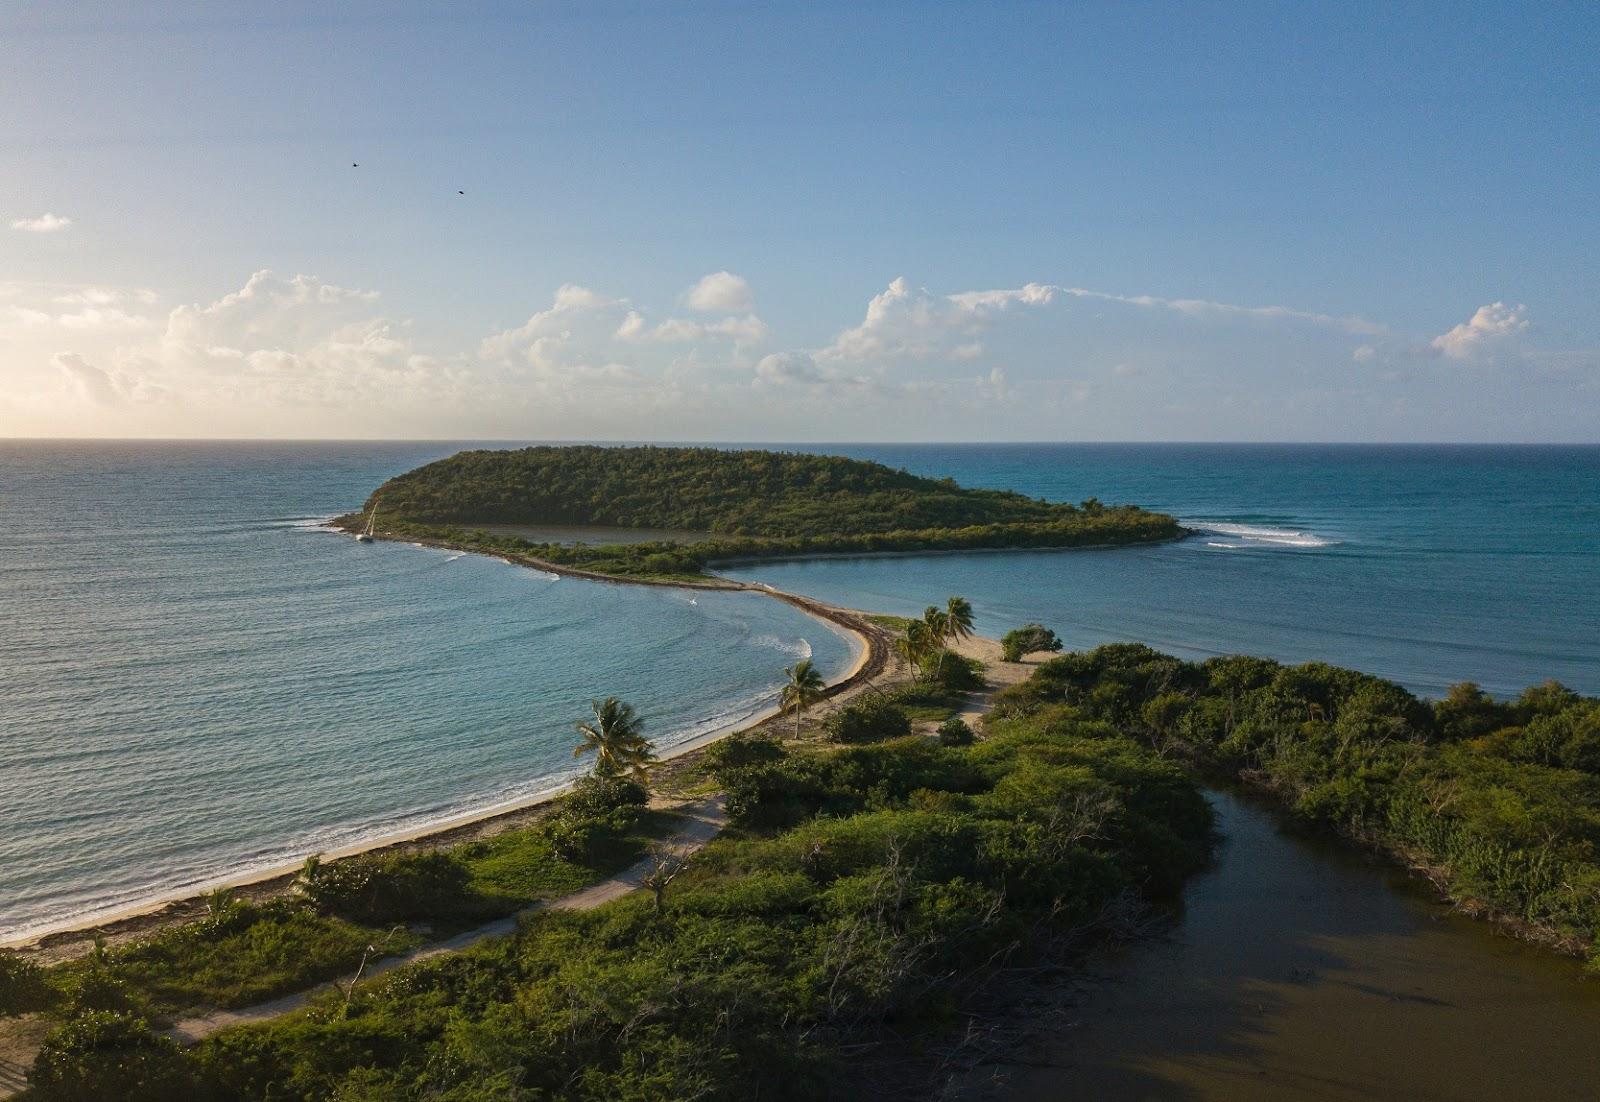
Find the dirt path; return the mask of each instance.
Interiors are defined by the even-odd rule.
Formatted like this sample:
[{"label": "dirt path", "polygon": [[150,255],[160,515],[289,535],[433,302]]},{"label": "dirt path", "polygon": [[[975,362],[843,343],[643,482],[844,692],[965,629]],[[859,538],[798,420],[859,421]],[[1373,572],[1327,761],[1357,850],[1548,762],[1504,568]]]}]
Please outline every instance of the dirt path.
[{"label": "dirt path", "polygon": [[1020,662],[1008,662],[1002,659],[1002,649],[999,642],[991,638],[973,636],[957,642],[952,649],[962,656],[980,661],[985,665],[984,677],[988,685],[984,690],[970,694],[958,716],[972,726],[991,708],[995,695],[1003,689],[1027,680],[1039,662],[1052,656],[1044,653],[1025,656]]},{"label": "dirt path", "polygon": [[[515,932],[520,918],[545,910],[589,911],[639,888],[654,865],[649,856],[607,880],[549,902],[533,905],[519,912],[404,955],[386,958],[366,969],[362,980],[442,955],[465,950],[488,939],[509,936]],[[221,1030],[247,1024],[263,1022],[305,1007],[327,984],[250,1007],[216,1012],[179,1021],[167,1033],[182,1044],[193,1044]],[[680,807],[677,812],[688,821],[665,845],[670,852],[681,857],[694,853],[718,834],[727,821],[721,794]]]}]

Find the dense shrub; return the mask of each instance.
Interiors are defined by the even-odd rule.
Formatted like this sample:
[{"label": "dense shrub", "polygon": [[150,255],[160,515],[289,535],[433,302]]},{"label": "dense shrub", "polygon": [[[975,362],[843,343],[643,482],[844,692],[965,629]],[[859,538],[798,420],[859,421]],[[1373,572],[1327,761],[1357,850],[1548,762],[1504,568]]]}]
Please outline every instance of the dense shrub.
[{"label": "dense shrub", "polygon": [[645,807],[649,801],[649,793],[645,786],[628,777],[602,777],[590,775],[578,779],[571,792],[562,803],[561,813],[568,816],[588,818],[603,817],[620,810]]},{"label": "dense shrub", "polygon": [[921,665],[921,677],[924,684],[934,686],[948,694],[960,694],[984,688],[981,663],[948,651],[940,651],[924,659]]},{"label": "dense shrub", "polygon": [[1589,945],[1600,935],[1600,700],[1586,699],[1553,682],[1529,689],[1513,702],[1496,701],[1468,682],[1431,705],[1390,681],[1321,663],[1286,666],[1264,659],[1236,656],[1189,664],[1138,645],[1122,644],[1051,659],[1027,683],[1001,692],[993,716],[1043,718],[1056,708],[1111,724],[1210,770],[1234,775],[1268,790],[1303,819],[1440,867],[1451,893]]},{"label": "dense shrub", "polygon": [[950,747],[958,747],[972,744],[975,740],[975,736],[968,724],[958,716],[952,716],[940,725],[937,732],[940,745]]},{"label": "dense shrub", "polygon": [[904,736],[910,734],[911,724],[906,712],[888,699],[876,693],[868,693],[830,714],[824,721],[824,727],[831,741],[838,743],[863,743]]},{"label": "dense shrub", "polygon": [[97,1009],[76,1016],[47,1037],[30,1074],[30,1097],[44,1102],[165,1102],[198,1096],[192,1066],[172,1040],[154,1033],[142,1017]]},{"label": "dense shrub", "polygon": [[55,994],[46,982],[44,971],[37,965],[10,952],[0,951],[0,1017],[35,1012],[46,1008],[53,1000]]},{"label": "dense shrub", "polygon": [[375,924],[403,922],[454,911],[464,897],[469,873],[457,859],[442,851],[352,858],[324,865],[303,884],[304,895],[321,911],[355,922]]},{"label": "dense shrub", "polygon": [[734,771],[760,764],[766,764],[780,760],[786,756],[786,752],[777,740],[768,736],[747,732],[738,732],[711,744],[706,751],[706,767],[711,776],[719,781]]},{"label": "dense shrub", "polygon": [[1019,662],[1026,654],[1038,652],[1058,652],[1062,650],[1062,643],[1053,630],[1036,623],[1031,623],[1007,632],[1001,639],[1002,659],[1009,662]]}]

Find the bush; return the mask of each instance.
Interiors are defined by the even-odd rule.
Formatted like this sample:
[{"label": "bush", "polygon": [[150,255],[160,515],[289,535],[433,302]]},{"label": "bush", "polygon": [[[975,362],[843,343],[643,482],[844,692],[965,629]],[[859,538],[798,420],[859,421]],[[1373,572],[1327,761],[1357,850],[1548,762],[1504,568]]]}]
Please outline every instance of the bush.
[{"label": "bush", "polygon": [[777,740],[767,736],[740,731],[708,746],[706,751],[707,769],[711,776],[721,782],[734,771],[757,765],[778,761],[786,757],[786,752]]},{"label": "bush", "polygon": [[137,1013],[145,1009],[139,997],[122,978],[113,973],[109,965],[97,958],[66,970],[61,981],[61,997],[69,1011],[99,1011],[119,1013]]},{"label": "bush", "polygon": [[981,674],[982,664],[949,651],[944,651],[923,660],[921,673],[924,682],[938,687],[946,693],[962,693],[978,690],[985,686]]},{"label": "bush", "polygon": [[383,924],[435,917],[458,910],[466,895],[468,872],[458,859],[442,851],[381,857],[356,857],[318,867],[314,874],[302,880],[302,892],[320,910],[354,922]]},{"label": "bush", "polygon": [[28,1013],[46,1009],[53,1000],[53,993],[45,981],[43,970],[37,965],[8,952],[0,952],[0,1017]]},{"label": "bush", "polygon": [[1001,640],[1003,660],[1010,662],[1020,661],[1026,654],[1038,652],[1058,652],[1062,650],[1062,642],[1052,630],[1036,623],[1031,623],[1005,633]]},{"label": "bush", "polygon": [[31,1096],[41,1102],[160,1102],[195,1097],[198,1093],[189,1062],[173,1041],[152,1032],[144,1018],[110,1011],[91,1011],[74,1019],[51,1034],[42,1047],[30,1076]]},{"label": "bush", "polygon": [[911,723],[905,711],[886,698],[876,694],[868,694],[828,716],[823,724],[832,742],[840,743],[863,743],[910,735]]},{"label": "bush", "polygon": [[975,736],[968,724],[958,716],[952,716],[941,724],[937,731],[939,741],[942,746],[951,747],[958,747],[972,744],[975,740]]},{"label": "bush", "polygon": [[623,777],[599,777],[591,775],[577,780],[572,792],[562,804],[562,814],[577,818],[605,817],[617,810],[647,806],[649,799],[648,790],[636,781]]}]

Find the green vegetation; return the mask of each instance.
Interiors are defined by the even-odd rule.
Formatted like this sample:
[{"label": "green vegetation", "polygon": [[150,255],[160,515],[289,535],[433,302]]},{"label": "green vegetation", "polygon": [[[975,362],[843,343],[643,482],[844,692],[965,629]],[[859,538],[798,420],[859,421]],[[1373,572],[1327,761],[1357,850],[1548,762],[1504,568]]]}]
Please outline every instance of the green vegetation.
[{"label": "green vegetation", "polygon": [[830,740],[837,743],[865,743],[900,737],[910,734],[912,722],[906,712],[887,697],[877,694],[867,694],[829,714],[823,725]]},{"label": "green vegetation", "polygon": [[798,738],[801,714],[824,698],[826,685],[823,677],[810,659],[805,659],[785,669],[786,681],[782,689],[780,703],[784,712],[794,715],[794,732]]},{"label": "green vegetation", "polygon": [[292,896],[256,903],[214,892],[205,918],[42,972],[12,957],[0,957],[0,993],[15,1012],[55,1005],[68,1008],[129,1009],[160,1017],[208,1007],[232,1008],[250,1005],[355,972],[364,959],[410,950],[426,938],[465,929],[583,887],[635,861],[664,822],[644,809],[644,791],[628,781],[582,783],[558,813],[537,824],[441,851],[361,856],[330,863],[308,861]]},{"label": "green vegetation", "polygon": [[1449,895],[1577,946],[1593,947],[1600,932],[1600,700],[1578,696],[1554,682],[1531,688],[1514,701],[1496,702],[1472,684],[1459,685],[1432,705],[1387,680],[1318,663],[1289,667],[1264,659],[1234,656],[1190,664],[1137,645],[1114,645],[1050,660],[1026,683],[1002,692],[996,714],[1029,717],[1043,725],[1106,721],[1166,752],[1270,792],[1300,817],[1426,866]]},{"label": "green vegetation", "polygon": [[1036,623],[1031,623],[1007,632],[1001,639],[1003,661],[1018,662],[1027,654],[1039,652],[1060,652],[1063,648],[1063,644],[1054,631]]},{"label": "green vegetation", "polygon": [[[707,562],[787,555],[1070,546],[1159,541],[1183,534],[1173,518],[1128,506],[1108,508],[1093,499],[1080,506],[1048,503],[1011,492],[971,489],[847,458],[764,451],[663,447],[542,446],[516,450],[463,452],[391,479],[373,494],[366,507],[381,503],[384,528],[393,534],[436,539],[477,550],[529,555],[549,562],[607,574],[672,578],[701,574]],[[565,546],[480,531],[473,525],[567,524],[704,531],[713,537],[701,542],[653,541],[627,545]]]},{"label": "green vegetation", "polygon": [[958,716],[953,715],[941,723],[937,731],[940,746],[953,747],[971,745],[975,740],[975,735],[967,723]]},{"label": "green vegetation", "polygon": [[643,734],[643,722],[631,706],[614,697],[591,701],[593,721],[578,721],[575,725],[581,740],[572,754],[577,759],[591,753],[595,755],[594,776],[600,778],[630,777],[642,780],[655,760],[653,745]]},{"label": "green vegetation", "polygon": [[[999,722],[985,741],[955,749],[916,737],[829,751],[791,752],[764,738],[729,739],[714,768],[730,792],[742,793],[740,832],[711,844],[658,895],[638,893],[589,912],[543,912],[528,919],[517,936],[400,970],[344,995],[332,993],[306,1013],[218,1035],[187,1053],[152,1038],[135,1012],[86,1015],[51,1039],[39,1100],[95,1097],[364,1102],[531,1100],[799,1099],[873,1096],[876,1073],[907,1093],[934,1096],[933,1084],[908,1083],[905,1063],[878,1072],[872,1053],[912,1054],[919,1040],[959,1039],[965,1028],[961,1007],[1003,967],[1096,936],[1125,901],[1169,896],[1204,860],[1209,846],[1209,809],[1185,773],[1102,724],[1016,719]],[[759,826],[799,800],[795,825]]]}]

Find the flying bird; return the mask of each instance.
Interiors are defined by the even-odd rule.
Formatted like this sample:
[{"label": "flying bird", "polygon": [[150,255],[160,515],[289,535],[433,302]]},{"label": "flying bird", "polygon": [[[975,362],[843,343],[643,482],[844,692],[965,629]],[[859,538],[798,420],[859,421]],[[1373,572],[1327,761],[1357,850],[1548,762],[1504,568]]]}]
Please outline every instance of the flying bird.
[{"label": "flying bird", "polygon": [[465,194],[463,190],[458,190],[458,195],[463,195]]},{"label": "flying bird", "polygon": [[355,168],[355,167],[359,167],[359,163],[352,163],[352,167]]}]

